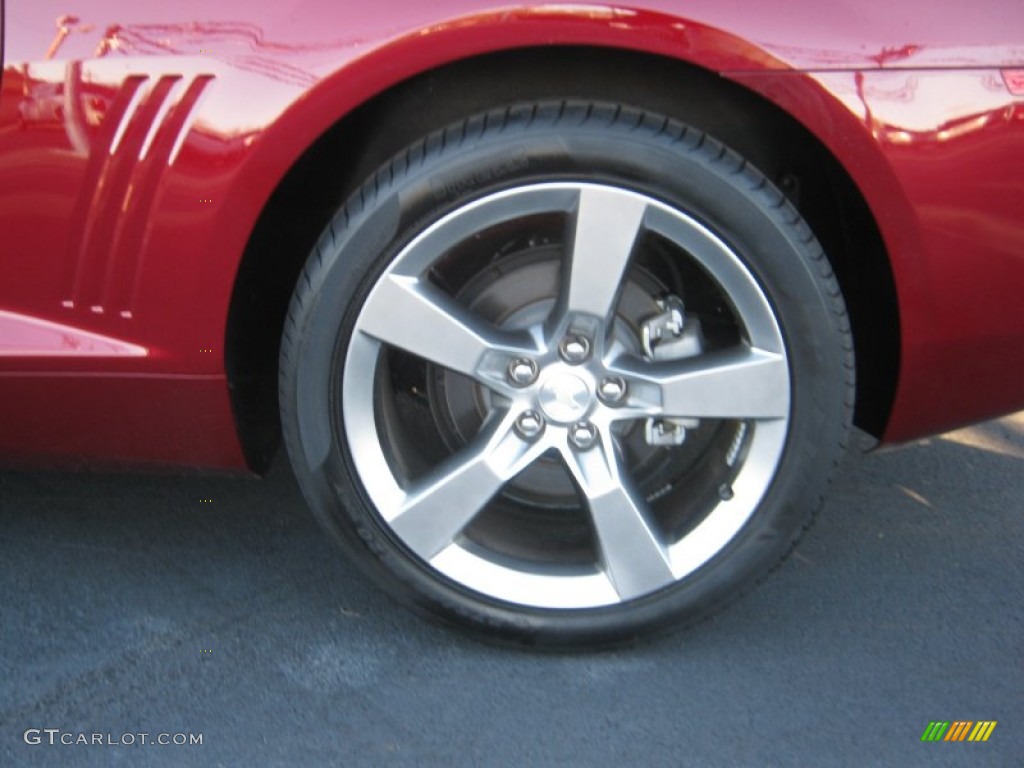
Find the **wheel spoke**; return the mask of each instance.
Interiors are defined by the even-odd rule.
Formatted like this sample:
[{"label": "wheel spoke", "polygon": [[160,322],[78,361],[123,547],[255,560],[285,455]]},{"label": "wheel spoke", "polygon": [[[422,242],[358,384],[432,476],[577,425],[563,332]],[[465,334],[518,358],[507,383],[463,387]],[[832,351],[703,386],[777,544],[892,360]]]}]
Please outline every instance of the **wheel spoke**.
[{"label": "wheel spoke", "polygon": [[649,364],[631,361],[615,365],[618,372],[637,381],[637,400],[647,400],[651,407],[647,412],[672,417],[750,419],[780,419],[788,416],[790,402],[788,365],[782,355],[757,349],[745,348],[710,353],[682,360]]},{"label": "wheel spoke", "polygon": [[603,564],[608,577],[622,600],[638,597],[673,582],[675,578],[664,546],[650,520],[647,504],[632,486],[630,479],[621,469],[610,441],[606,439],[599,449],[566,454],[566,460],[586,499],[597,535]]},{"label": "wheel spoke", "polygon": [[603,319],[611,316],[624,274],[640,232],[647,205],[643,199],[625,195],[620,191],[589,187],[581,190],[576,211],[568,237],[567,256],[563,278],[562,304],[569,314],[584,314]]},{"label": "wheel spoke", "polygon": [[382,279],[368,299],[360,318],[359,330],[368,336],[455,371],[476,377],[485,358],[500,355],[529,354],[537,349],[526,334],[506,333],[494,328],[462,307],[442,292],[413,277],[390,275]]},{"label": "wheel spoke", "polygon": [[511,428],[515,418],[507,414],[500,420],[496,419],[465,449],[440,464],[425,476],[418,479],[406,492],[404,501],[395,516],[388,521],[398,536],[422,558],[429,560],[449,546],[502,486],[536,459],[545,449],[543,442],[527,443],[520,439]]}]

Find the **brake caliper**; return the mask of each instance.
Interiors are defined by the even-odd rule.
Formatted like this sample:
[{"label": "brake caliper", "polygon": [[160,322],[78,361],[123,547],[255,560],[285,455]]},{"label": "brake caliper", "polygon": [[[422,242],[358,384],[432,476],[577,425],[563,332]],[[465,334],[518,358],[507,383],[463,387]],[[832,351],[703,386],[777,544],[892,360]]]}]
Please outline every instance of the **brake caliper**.
[{"label": "brake caliper", "polygon": [[[678,296],[670,295],[656,301],[661,312],[646,320],[642,326],[642,343],[646,359],[653,361],[676,360],[695,356],[703,353],[704,341],[699,319],[695,317],[687,318],[683,301]],[[687,429],[696,429],[700,420],[691,418],[658,417],[646,419],[644,434],[646,443],[653,446],[679,446],[685,441]]]}]

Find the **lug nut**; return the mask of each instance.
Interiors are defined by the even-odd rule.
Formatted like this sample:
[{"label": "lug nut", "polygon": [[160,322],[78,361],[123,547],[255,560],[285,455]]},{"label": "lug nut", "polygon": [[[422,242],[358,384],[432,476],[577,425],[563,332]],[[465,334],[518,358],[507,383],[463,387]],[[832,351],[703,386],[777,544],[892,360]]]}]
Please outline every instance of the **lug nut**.
[{"label": "lug nut", "polygon": [[526,358],[518,358],[510,361],[507,371],[507,375],[510,382],[514,385],[520,387],[524,387],[533,383],[536,379],[538,375],[538,366],[533,360]]},{"label": "lug nut", "polygon": [[570,364],[578,364],[584,362],[590,354],[590,344],[586,337],[578,335],[574,335],[564,338],[559,346],[559,351],[561,356],[564,361]]},{"label": "lug nut", "polygon": [[592,424],[588,422],[579,422],[569,427],[568,433],[570,442],[579,450],[586,450],[592,447],[597,442],[598,434],[597,428]]},{"label": "lug nut", "polygon": [[627,390],[627,385],[625,380],[619,376],[609,376],[600,381],[597,392],[600,399],[605,403],[609,405],[614,405],[620,403],[625,397]]},{"label": "lug nut", "polygon": [[515,428],[519,435],[525,439],[530,440],[536,439],[544,431],[545,423],[542,417],[536,411],[525,411],[520,415],[515,423]]}]

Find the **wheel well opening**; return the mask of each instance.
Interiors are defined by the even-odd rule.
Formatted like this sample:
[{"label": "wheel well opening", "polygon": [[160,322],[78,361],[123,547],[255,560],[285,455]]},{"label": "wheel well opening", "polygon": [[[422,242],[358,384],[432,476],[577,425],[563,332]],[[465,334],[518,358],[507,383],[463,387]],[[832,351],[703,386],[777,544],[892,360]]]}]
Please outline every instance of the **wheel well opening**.
[{"label": "wheel well opening", "polygon": [[515,102],[569,98],[616,102],[662,113],[711,134],[747,158],[779,186],[809,222],[831,260],[847,302],[854,335],[858,372],[855,423],[873,435],[880,435],[887,421],[895,390],[899,357],[899,316],[894,282],[882,239],[870,211],[850,177],[818,140],[786,113],[744,88],[691,65],[645,54],[605,49],[552,47],[504,52],[457,62],[407,80],[382,93],[341,119],[309,148],[279,184],[253,229],[237,276],[228,316],[225,363],[239,434],[251,468],[265,471],[280,440],[277,393],[278,352],[289,300],[305,260],[326,224],[348,195],[386,159],[421,136],[473,113]]}]

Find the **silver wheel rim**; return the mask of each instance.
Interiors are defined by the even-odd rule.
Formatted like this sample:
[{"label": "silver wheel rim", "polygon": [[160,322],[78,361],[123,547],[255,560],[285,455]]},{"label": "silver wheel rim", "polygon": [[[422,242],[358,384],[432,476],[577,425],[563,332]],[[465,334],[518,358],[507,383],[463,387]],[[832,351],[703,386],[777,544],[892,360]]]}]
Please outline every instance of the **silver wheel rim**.
[{"label": "silver wheel rim", "polygon": [[[374,284],[359,312],[344,363],[341,392],[344,433],[358,477],[386,529],[423,563],[462,587],[494,599],[532,608],[581,609],[622,604],[677,584],[705,564],[740,532],[769,489],[783,452],[790,411],[790,377],[784,339],[769,302],[750,270],[725,242],[689,215],[637,192],[595,183],[548,183],[522,186],[487,196],[447,214],[405,246]],[[685,358],[661,361],[644,359],[615,339],[616,301],[638,243],[647,235],[657,236],[697,263],[727,300],[743,336],[738,344]],[[430,280],[430,270],[451,251],[486,230],[555,213],[567,222],[558,300],[546,318],[525,328],[499,328],[478,316]],[[485,396],[489,411],[478,433],[467,444],[412,479],[397,469],[381,415],[378,368],[386,349],[394,349],[473,379]],[[653,511],[656,501],[639,492],[620,446],[621,429],[639,421],[664,419],[719,420],[738,427],[720,468],[729,485],[692,526],[676,536],[659,525]],[[474,520],[511,480],[543,456],[559,455],[578,490],[581,509],[589,516],[596,544],[592,563],[515,558],[483,548],[464,535]],[[571,342],[582,338],[586,351]]]}]

